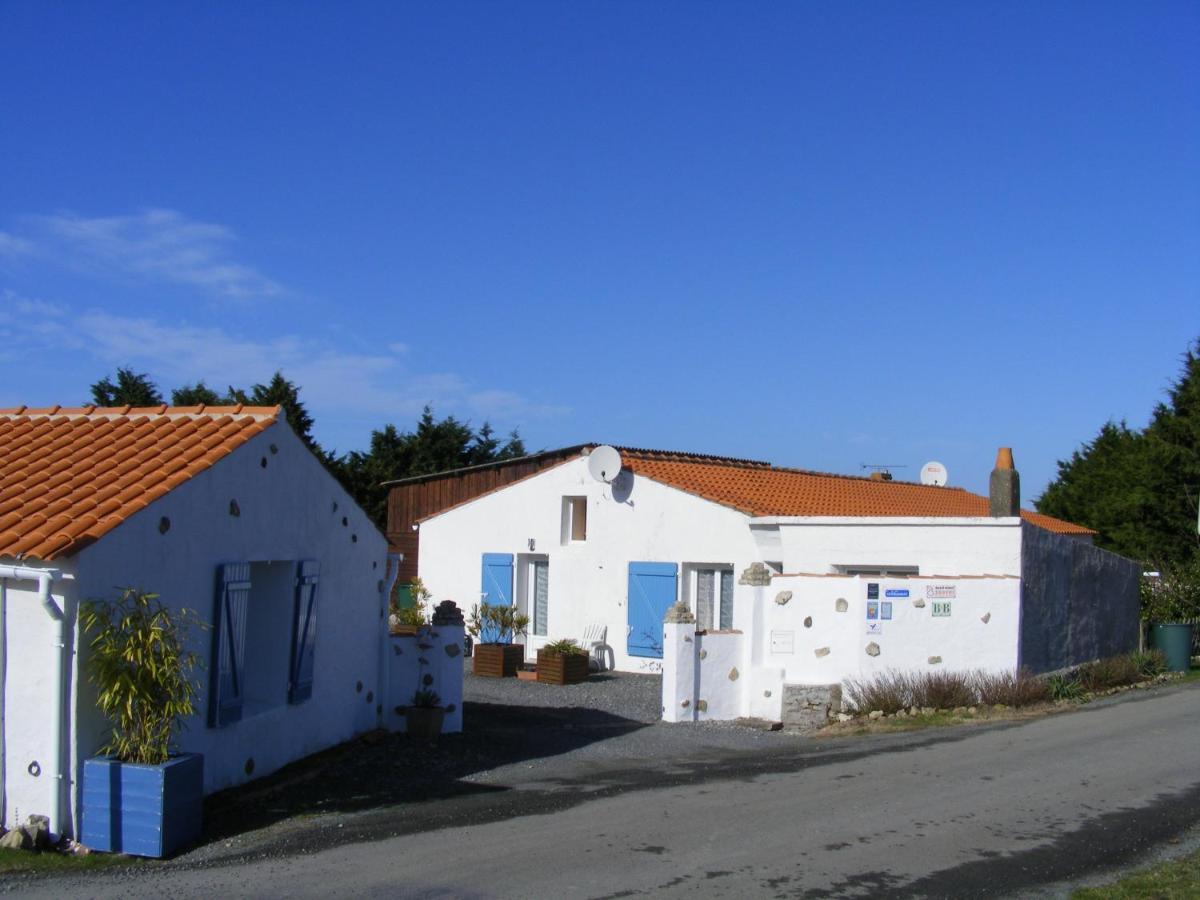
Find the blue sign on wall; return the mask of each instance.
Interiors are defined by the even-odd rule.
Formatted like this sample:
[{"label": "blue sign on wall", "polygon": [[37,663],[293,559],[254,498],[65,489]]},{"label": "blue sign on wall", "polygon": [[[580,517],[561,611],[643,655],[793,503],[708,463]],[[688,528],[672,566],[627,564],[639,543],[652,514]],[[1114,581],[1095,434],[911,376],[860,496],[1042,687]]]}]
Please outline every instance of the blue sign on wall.
[{"label": "blue sign on wall", "polygon": [[887,589],[885,592],[885,596],[890,598],[909,597],[910,595],[909,589]]}]

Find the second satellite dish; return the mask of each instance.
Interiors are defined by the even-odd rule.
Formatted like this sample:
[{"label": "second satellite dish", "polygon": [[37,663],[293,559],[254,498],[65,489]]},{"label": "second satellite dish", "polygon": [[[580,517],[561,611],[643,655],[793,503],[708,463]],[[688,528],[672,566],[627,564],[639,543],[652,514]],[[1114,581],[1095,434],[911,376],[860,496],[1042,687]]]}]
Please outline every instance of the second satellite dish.
[{"label": "second satellite dish", "polygon": [[620,474],[622,467],[620,454],[613,446],[602,445],[594,448],[589,456],[588,463],[589,471],[593,478],[606,483],[610,483]]},{"label": "second satellite dish", "polygon": [[923,466],[920,473],[920,482],[925,485],[938,486],[943,486],[947,484],[948,478],[948,474],[944,465],[936,461],[930,461]]}]

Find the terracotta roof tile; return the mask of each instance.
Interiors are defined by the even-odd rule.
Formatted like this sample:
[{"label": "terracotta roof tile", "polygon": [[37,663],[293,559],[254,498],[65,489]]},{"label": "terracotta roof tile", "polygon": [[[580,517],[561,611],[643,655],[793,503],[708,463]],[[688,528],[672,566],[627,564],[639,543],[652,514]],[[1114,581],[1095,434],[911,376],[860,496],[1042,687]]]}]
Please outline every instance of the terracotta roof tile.
[{"label": "terracotta roof tile", "polygon": [[73,554],[279,420],[279,407],[232,407],[66,408],[0,408],[0,555],[47,560]]},{"label": "terracotta roof tile", "polygon": [[[985,517],[989,515],[989,499],[955,487],[942,487],[771,467],[756,463],[746,464],[705,460],[623,449],[622,462],[636,474],[658,481],[757,517],[782,516],[808,516]],[[1021,518],[1054,533],[1083,535],[1095,533],[1090,529],[1028,510],[1021,510]]]}]

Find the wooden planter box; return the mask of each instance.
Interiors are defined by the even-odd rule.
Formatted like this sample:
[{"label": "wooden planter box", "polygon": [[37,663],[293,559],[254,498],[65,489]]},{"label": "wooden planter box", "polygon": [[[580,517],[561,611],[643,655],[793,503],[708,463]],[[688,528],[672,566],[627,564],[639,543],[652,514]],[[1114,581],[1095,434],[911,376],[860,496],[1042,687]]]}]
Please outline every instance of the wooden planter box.
[{"label": "wooden planter box", "polygon": [[539,649],[537,656],[537,682],[561,685],[584,682],[587,678],[589,673],[589,657],[585,654],[552,654]]},{"label": "wooden planter box", "polygon": [[518,669],[524,661],[525,646],[520,644],[488,644],[475,644],[473,656],[473,675],[485,677],[515,677]]},{"label": "wooden planter box", "polygon": [[150,857],[165,857],[194,842],[201,832],[203,797],[203,758],[200,754],[180,754],[159,766],[121,762],[111,758],[92,758],[85,760],[83,772],[81,842],[91,849]]}]

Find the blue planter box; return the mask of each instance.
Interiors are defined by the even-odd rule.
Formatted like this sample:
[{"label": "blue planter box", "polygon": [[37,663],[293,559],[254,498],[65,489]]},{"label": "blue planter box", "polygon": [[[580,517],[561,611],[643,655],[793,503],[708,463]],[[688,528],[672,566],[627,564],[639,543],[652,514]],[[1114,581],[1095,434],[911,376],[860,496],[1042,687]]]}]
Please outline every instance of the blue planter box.
[{"label": "blue planter box", "polygon": [[80,841],[91,849],[151,857],[164,857],[195,841],[201,832],[203,793],[203,755],[190,753],[176,756],[159,766],[121,762],[110,758],[91,758],[84,761],[81,810],[82,816]]}]

